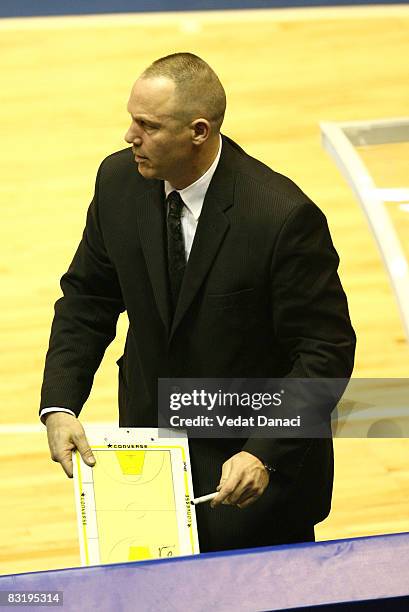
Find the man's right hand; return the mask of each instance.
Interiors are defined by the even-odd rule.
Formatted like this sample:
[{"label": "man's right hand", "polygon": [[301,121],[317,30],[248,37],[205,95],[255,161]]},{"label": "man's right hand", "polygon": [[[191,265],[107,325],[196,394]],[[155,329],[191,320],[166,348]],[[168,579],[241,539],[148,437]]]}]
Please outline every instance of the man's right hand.
[{"label": "man's right hand", "polygon": [[91,467],[95,465],[95,459],[92,453],[83,428],[78,419],[74,416],[65,412],[52,412],[45,415],[44,419],[47,429],[48,442],[52,460],[61,464],[64,471],[69,478],[73,478],[72,450],[77,449],[85,463]]}]

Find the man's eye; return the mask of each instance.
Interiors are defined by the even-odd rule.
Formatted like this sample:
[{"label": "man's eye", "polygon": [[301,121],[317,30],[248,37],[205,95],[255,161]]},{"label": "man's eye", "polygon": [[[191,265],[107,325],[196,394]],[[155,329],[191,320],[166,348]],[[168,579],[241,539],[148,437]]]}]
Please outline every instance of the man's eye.
[{"label": "man's eye", "polygon": [[156,127],[144,121],[140,121],[140,126],[146,130],[151,131],[156,129]]}]

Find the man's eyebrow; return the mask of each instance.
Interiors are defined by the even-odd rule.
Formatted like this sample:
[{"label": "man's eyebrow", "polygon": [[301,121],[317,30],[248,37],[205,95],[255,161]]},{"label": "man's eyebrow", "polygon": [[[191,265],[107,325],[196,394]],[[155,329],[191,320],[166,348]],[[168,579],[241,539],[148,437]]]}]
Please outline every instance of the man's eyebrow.
[{"label": "man's eyebrow", "polygon": [[133,120],[140,121],[140,120],[144,121],[153,125],[160,125],[160,122],[155,119],[150,118],[148,115],[140,114],[142,115],[135,115],[128,110],[128,112],[131,116]]}]

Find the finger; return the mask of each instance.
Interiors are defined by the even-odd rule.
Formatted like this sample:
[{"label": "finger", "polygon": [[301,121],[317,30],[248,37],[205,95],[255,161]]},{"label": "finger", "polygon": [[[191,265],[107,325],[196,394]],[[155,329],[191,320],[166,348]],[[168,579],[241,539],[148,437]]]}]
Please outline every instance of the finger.
[{"label": "finger", "polygon": [[266,487],[258,486],[258,487],[250,489],[246,492],[243,492],[243,495],[237,500],[236,505],[240,508],[244,508],[258,500],[264,492]]},{"label": "finger", "polygon": [[[214,497],[212,501],[210,503],[210,507],[213,508],[218,505],[217,501],[217,497]],[[219,492],[222,487],[222,485],[220,484],[216,486],[216,491]],[[213,500],[216,499],[216,503],[214,504],[213,505]]]},{"label": "finger", "polygon": [[91,467],[95,465],[96,461],[89,444],[84,432],[79,432],[81,433],[75,435],[74,440],[76,447],[82,458],[85,463]]},{"label": "finger", "polygon": [[[210,507],[213,508],[220,504],[221,502],[219,499],[219,495],[218,495],[212,499],[210,503]],[[218,491],[220,495],[220,492],[221,487],[220,484],[217,488]]]},{"label": "finger", "polygon": [[241,481],[229,498],[229,502],[233,505],[237,505],[249,497],[255,494],[255,489],[251,484]]},{"label": "finger", "polygon": [[236,485],[236,481],[231,478],[223,484],[216,497],[211,501],[211,507],[214,507],[220,504],[230,505],[230,496],[234,491]]},{"label": "finger", "polygon": [[50,454],[53,461],[60,464],[66,474],[71,479],[73,475],[72,454],[72,450],[76,447],[74,445],[66,440],[61,441],[59,438],[54,436],[49,441]]},{"label": "finger", "polygon": [[214,507],[222,503],[230,504],[230,497],[234,492],[236,488],[240,482],[240,472],[236,472],[232,470],[230,473],[229,477],[222,485],[219,491],[217,496],[213,499],[211,503],[211,507]]},{"label": "finger", "polygon": [[[225,462],[224,462],[222,466],[222,470],[221,477],[219,483],[216,488],[216,492],[220,492],[226,481],[231,471],[231,461],[229,460]],[[217,496],[211,501],[210,505],[212,508],[218,505],[222,502],[219,500],[219,496]]]},{"label": "finger", "polygon": [[230,475],[232,468],[232,464],[231,460],[227,460],[229,461],[224,462],[222,466],[222,470],[221,477],[219,483],[219,484],[220,489],[223,485],[228,479]]},{"label": "finger", "polygon": [[254,487],[248,487],[247,489],[243,490],[243,491],[239,498],[235,501],[235,505],[240,506],[244,503],[249,499],[254,498],[254,500],[261,496],[261,490]]},{"label": "finger", "polygon": [[68,478],[73,478],[73,469],[72,456],[71,451],[67,451],[69,452],[63,454],[58,461],[63,469]]},{"label": "finger", "polygon": [[243,509],[257,501],[258,497],[259,496],[252,495],[243,501],[239,503],[236,504],[238,508]]}]

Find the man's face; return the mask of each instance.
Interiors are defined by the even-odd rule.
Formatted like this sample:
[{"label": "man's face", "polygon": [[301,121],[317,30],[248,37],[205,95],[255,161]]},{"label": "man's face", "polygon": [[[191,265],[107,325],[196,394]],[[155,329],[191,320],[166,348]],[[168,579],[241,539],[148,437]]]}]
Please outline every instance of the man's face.
[{"label": "man's face", "polygon": [[175,85],[172,80],[161,77],[153,78],[139,78],[135,83],[132,89],[127,108],[132,118],[131,124],[125,136],[125,140],[131,145],[140,174],[149,179],[153,178],[167,180],[175,186],[184,182],[183,177],[189,175],[193,156],[192,133],[187,120],[183,122],[177,112],[175,101]]}]

